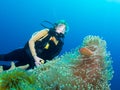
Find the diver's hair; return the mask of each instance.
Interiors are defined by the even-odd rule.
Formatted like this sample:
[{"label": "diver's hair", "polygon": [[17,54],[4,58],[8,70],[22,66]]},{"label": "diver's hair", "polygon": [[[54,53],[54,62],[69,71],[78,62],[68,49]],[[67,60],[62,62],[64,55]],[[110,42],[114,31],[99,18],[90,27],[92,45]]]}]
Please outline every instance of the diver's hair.
[{"label": "diver's hair", "polygon": [[55,28],[60,24],[64,24],[66,26],[65,31],[66,34],[69,30],[69,27],[67,22],[64,20],[60,20],[56,22],[54,28]]}]

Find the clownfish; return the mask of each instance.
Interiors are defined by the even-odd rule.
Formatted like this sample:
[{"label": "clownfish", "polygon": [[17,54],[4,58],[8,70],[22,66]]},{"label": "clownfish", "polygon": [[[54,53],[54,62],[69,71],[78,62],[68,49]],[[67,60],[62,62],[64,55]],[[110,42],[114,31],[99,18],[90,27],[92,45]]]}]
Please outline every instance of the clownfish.
[{"label": "clownfish", "polygon": [[93,53],[91,50],[85,47],[81,48],[80,47],[79,52],[83,55],[88,56],[88,57],[92,55]]}]

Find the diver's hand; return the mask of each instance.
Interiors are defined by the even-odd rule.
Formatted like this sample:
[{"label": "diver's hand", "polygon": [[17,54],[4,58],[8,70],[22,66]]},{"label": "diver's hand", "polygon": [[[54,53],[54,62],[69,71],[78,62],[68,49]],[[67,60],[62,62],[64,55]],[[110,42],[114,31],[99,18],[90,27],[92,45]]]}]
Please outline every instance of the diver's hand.
[{"label": "diver's hand", "polygon": [[39,56],[34,56],[35,64],[37,66],[38,66],[44,63],[44,60],[38,57]]}]

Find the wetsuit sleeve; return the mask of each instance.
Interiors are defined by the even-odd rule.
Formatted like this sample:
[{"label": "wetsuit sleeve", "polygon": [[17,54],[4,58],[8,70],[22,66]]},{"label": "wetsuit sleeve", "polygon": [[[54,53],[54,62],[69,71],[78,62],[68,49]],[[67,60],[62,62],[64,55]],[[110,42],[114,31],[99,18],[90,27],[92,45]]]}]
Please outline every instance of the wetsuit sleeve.
[{"label": "wetsuit sleeve", "polygon": [[36,56],[37,55],[35,49],[35,42],[44,36],[47,35],[49,30],[48,29],[44,29],[44,30],[39,31],[37,34],[32,37],[31,38],[29,41],[29,46],[32,56]]}]

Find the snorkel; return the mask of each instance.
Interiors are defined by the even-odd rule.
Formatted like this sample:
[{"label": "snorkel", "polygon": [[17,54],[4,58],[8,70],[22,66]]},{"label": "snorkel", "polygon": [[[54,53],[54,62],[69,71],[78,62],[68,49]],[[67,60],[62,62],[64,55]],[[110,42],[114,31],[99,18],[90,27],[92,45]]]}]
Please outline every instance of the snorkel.
[{"label": "snorkel", "polygon": [[[51,30],[55,30],[55,29],[58,25],[63,24],[66,26],[65,30],[65,34],[69,31],[69,27],[66,21],[64,20],[60,20],[54,23],[50,23],[52,22],[45,20],[40,23],[42,27],[43,26],[45,28],[49,28]],[[46,26],[45,23],[51,25],[51,28],[50,26]]]},{"label": "snorkel", "polygon": [[[42,20],[41,26],[45,27],[43,28],[47,28],[51,31],[49,32],[51,35],[55,35],[55,36],[64,38],[64,35],[69,31],[69,27],[66,21],[64,20],[60,20],[54,23],[49,22],[51,21],[44,20],[43,22]],[[63,24],[65,25],[65,33],[64,34],[60,33],[58,33],[56,32],[56,28],[59,24],[60,25]],[[44,24],[48,24],[52,26],[51,27],[47,25]]]}]

